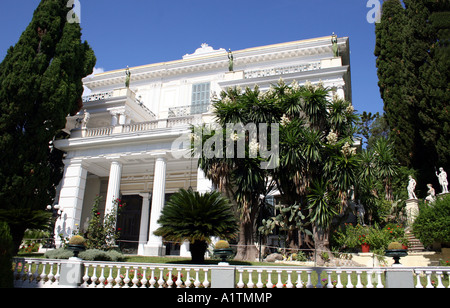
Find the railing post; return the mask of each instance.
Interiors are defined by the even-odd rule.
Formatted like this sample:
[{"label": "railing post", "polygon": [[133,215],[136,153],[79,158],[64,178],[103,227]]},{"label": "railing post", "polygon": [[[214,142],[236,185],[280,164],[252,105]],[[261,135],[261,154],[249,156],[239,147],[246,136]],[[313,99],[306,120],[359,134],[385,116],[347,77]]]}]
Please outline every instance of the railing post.
[{"label": "railing post", "polygon": [[236,268],[231,266],[219,266],[221,267],[212,268],[211,271],[211,288],[234,288],[237,286],[235,285],[236,273],[235,275]]},{"label": "railing post", "polygon": [[404,269],[387,269],[386,272],[385,276],[386,280],[385,287],[388,288],[414,288],[414,281],[413,272],[412,270]]},{"label": "railing post", "polygon": [[61,265],[60,281],[59,284],[61,287],[68,288],[77,288],[84,282],[83,278],[84,272],[84,266],[82,260],[78,258],[70,258],[67,262],[63,262]]}]

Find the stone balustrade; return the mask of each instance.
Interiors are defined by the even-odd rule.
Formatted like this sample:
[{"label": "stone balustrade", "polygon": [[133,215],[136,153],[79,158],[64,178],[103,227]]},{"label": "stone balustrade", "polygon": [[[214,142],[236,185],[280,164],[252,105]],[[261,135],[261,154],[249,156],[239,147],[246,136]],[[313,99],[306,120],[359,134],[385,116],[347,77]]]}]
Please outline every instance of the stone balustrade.
[{"label": "stone balustrade", "polygon": [[[113,262],[96,262],[79,260],[80,268],[80,278],[75,287],[84,288],[212,288],[223,285],[224,279],[231,279],[221,275],[225,270],[235,274],[231,276],[233,287],[240,288],[385,288],[395,285],[389,279],[399,273],[410,278],[412,287],[419,288],[449,288],[450,280],[450,267],[379,267],[375,268],[363,267],[308,267],[294,266],[290,267],[258,266],[235,266],[164,264],[148,264]],[[14,265],[15,288],[54,288],[63,287],[64,275],[73,275],[73,270],[67,274],[64,265],[74,261],[62,260],[34,259],[25,259],[15,258]]]}]

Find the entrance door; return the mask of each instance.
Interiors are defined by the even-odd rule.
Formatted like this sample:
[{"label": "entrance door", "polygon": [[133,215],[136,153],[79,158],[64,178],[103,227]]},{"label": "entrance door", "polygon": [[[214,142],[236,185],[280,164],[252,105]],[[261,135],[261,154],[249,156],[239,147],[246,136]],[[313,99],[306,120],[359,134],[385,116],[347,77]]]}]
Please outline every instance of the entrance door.
[{"label": "entrance door", "polygon": [[117,241],[122,252],[128,254],[137,254],[140,229],[140,223],[142,208],[142,204],[143,198],[138,195],[130,195],[128,196],[123,196],[122,201],[125,205],[121,211],[117,221],[117,227],[120,233],[119,241]]}]

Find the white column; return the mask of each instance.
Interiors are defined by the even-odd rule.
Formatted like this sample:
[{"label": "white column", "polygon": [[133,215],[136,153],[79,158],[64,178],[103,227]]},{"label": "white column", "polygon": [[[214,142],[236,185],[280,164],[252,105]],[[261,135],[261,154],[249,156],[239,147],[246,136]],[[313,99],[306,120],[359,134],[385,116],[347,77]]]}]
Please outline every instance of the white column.
[{"label": "white column", "polygon": [[213,189],[213,185],[211,180],[207,179],[204,173],[201,168],[198,168],[197,175],[197,191],[201,193],[211,192]]},{"label": "white column", "polygon": [[150,198],[149,200],[150,194],[148,193],[143,193],[139,195],[143,197],[141,214],[140,227],[139,240],[138,249],[138,255],[144,255],[145,251],[144,247],[147,242],[148,238],[148,229],[150,213]]},{"label": "white column", "polygon": [[122,168],[122,164],[119,162],[115,160],[114,159],[111,163],[109,179],[108,186],[106,202],[105,207],[105,215],[112,212],[114,204],[114,200],[120,197],[120,187]]},{"label": "white column", "polygon": [[153,188],[151,209],[150,224],[149,232],[148,237],[148,242],[144,248],[146,256],[161,256],[165,254],[165,247],[162,242],[162,238],[154,235],[153,232],[159,228],[159,224],[157,222],[159,218],[164,205],[165,197],[166,166],[167,162],[165,157],[158,157],[156,160],[155,166]]},{"label": "white column", "polygon": [[61,217],[57,221],[55,225],[55,241],[58,248],[61,243],[59,234],[62,234],[64,238],[72,236],[74,230],[76,230],[80,225],[81,216],[83,207],[83,202],[87,176],[86,164],[81,160],[64,160],[65,167],[64,176],[61,185],[61,189],[59,199],[59,206],[63,212]]}]

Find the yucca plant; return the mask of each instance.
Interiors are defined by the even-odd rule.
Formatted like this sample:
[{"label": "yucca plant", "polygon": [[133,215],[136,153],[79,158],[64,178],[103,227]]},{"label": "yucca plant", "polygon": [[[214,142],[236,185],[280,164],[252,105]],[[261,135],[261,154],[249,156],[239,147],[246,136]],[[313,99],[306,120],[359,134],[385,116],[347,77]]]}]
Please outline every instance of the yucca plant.
[{"label": "yucca plant", "polygon": [[170,198],[161,213],[161,216],[157,223],[161,226],[153,233],[158,236],[162,236],[165,240],[179,242],[189,241],[191,243],[190,248],[193,263],[203,263],[207,246],[212,237],[219,237],[222,239],[231,239],[235,237],[238,230],[237,220],[232,211],[230,202],[218,192],[209,192],[202,194],[190,190],[181,189]]}]

